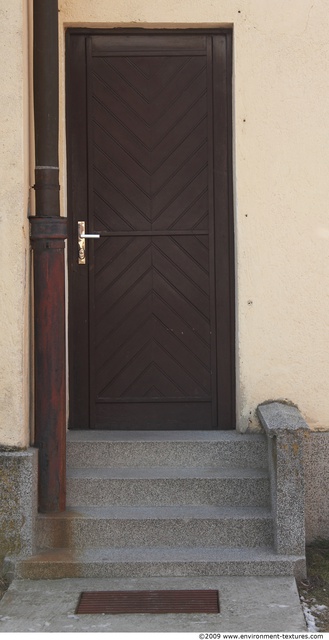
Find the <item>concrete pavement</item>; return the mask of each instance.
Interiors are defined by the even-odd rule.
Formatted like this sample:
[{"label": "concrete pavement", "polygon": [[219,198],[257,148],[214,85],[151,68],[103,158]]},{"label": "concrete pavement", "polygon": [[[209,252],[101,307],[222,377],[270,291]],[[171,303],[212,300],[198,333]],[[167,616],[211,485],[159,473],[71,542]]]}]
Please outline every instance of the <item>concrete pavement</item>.
[{"label": "concrete pavement", "polygon": [[[0,603],[0,632],[195,632],[200,633],[207,632],[306,632],[306,626],[299,600],[296,584],[293,577],[236,577],[153,578],[127,579],[90,579],[86,578],[47,580],[14,580]],[[81,591],[130,590],[188,589],[218,589],[219,593],[221,614],[174,614],[76,615],[75,610]]]}]

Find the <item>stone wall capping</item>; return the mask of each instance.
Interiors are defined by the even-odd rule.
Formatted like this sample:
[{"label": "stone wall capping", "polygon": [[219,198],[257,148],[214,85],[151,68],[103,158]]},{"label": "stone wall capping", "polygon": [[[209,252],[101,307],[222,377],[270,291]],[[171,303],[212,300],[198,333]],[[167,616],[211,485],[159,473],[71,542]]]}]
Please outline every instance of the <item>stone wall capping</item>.
[{"label": "stone wall capping", "polygon": [[305,436],[311,431],[301,415],[298,408],[291,403],[287,404],[279,401],[265,403],[258,406],[257,412],[268,439],[268,450],[271,496],[271,504],[274,528],[274,540],[276,552],[280,554],[305,554],[305,484],[304,461],[304,446]]},{"label": "stone wall capping", "polygon": [[272,438],[281,435],[286,432],[309,431],[310,429],[301,414],[297,406],[289,402],[277,401],[268,401],[259,405],[257,409],[257,413],[261,423],[268,437]]}]

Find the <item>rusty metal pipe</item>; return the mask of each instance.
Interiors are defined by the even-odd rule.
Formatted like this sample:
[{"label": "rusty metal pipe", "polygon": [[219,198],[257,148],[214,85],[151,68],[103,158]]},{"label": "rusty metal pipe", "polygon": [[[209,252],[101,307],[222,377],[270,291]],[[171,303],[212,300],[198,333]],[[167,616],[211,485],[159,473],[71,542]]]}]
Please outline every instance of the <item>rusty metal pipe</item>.
[{"label": "rusty metal pipe", "polygon": [[66,219],[60,217],[58,152],[58,105],[59,101],[58,78],[58,0],[34,0],[33,7],[34,32],[33,55],[35,142],[36,165],[35,169],[36,215],[30,217],[34,272],[34,338],[35,360],[35,445],[39,451],[39,510],[45,513],[65,510],[65,445],[66,423],[65,354],[65,284],[64,241],[67,236]]}]

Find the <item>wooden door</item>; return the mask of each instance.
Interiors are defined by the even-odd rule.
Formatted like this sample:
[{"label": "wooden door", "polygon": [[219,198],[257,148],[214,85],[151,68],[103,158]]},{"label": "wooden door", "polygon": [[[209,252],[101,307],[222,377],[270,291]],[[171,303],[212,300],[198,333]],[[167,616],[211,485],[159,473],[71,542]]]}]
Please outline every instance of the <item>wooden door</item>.
[{"label": "wooden door", "polygon": [[[231,39],[229,32],[212,34],[195,32],[85,33],[71,30],[67,40],[67,101],[69,260],[69,326],[70,426],[74,428],[119,429],[205,429],[234,427],[234,367],[233,266],[231,203],[230,117]],[[86,241],[86,265],[78,265],[77,222],[85,219],[88,233],[100,232],[100,239]]]}]

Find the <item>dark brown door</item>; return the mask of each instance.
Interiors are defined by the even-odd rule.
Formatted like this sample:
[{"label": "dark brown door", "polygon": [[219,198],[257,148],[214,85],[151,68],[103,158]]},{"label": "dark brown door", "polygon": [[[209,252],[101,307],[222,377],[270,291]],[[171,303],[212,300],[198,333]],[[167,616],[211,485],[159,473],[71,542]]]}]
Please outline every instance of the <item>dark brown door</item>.
[{"label": "dark brown door", "polygon": [[[234,334],[233,303],[230,131],[230,33],[163,32],[137,33],[80,33],[71,31],[68,36],[67,95],[68,131],[68,216],[70,221],[69,264],[70,425],[74,428],[121,429],[190,429],[232,428],[234,424],[233,338]],[[79,220],[85,220],[87,233],[100,232],[100,239],[86,240],[86,265],[78,264],[77,228]]]}]

